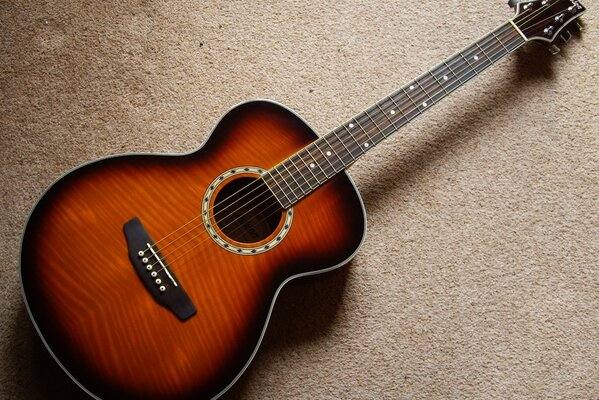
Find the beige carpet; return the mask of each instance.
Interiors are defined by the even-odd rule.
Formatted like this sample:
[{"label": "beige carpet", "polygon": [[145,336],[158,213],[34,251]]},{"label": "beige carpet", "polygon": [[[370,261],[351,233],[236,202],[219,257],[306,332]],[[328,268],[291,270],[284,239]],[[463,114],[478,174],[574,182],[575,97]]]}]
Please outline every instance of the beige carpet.
[{"label": "beige carpet", "polygon": [[[282,294],[257,358],[225,399],[390,399],[599,398],[599,55],[598,2],[587,0],[586,31],[555,56],[533,44],[501,62],[367,155],[350,170],[363,196],[369,219],[369,233],[361,250],[350,265],[334,273],[292,283]],[[18,269],[19,241],[28,213],[45,188],[69,169],[95,158],[125,152],[189,152],[200,145],[219,116],[237,102],[268,97],[293,108],[323,134],[512,16],[504,1],[358,1],[306,2],[301,0],[263,2],[145,1],[0,1],[0,157],[1,161],[0,296],[0,399],[80,398],[80,392],[57,368],[41,346],[26,313],[20,291]]]}]

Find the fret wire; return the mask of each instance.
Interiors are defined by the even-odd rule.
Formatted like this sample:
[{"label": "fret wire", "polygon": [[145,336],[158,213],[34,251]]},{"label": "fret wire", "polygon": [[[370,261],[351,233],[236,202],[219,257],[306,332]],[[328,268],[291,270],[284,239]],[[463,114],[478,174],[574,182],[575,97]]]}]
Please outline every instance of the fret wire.
[{"label": "fret wire", "polygon": [[501,42],[499,42],[501,47],[497,50],[495,47],[498,41],[496,37],[493,32],[487,36],[491,39],[491,43],[488,43],[483,46],[481,46],[483,50],[489,59],[494,63],[498,61],[504,57],[508,52]]},{"label": "fret wire", "polygon": [[[323,183],[318,179],[318,178],[316,174],[314,173],[313,169],[309,167],[309,166],[300,154],[299,157],[299,158],[306,167],[314,177],[317,182],[319,185]],[[304,150],[301,152],[305,154],[307,152]],[[326,181],[326,175],[325,177],[325,183]]]},{"label": "fret wire", "polygon": [[489,57],[485,51],[478,43],[477,41],[476,43],[475,43],[477,47],[481,50],[482,54],[493,64],[494,63],[490,57]]},{"label": "fret wire", "polygon": [[[415,80],[410,84],[409,88],[411,88],[409,92],[404,90],[409,97],[412,102],[416,107],[420,115],[425,109],[429,108],[428,107],[428,102],[432,101],[433,105],[435,103],[429,95],[424,88],[424,87],[418,82],[424,78],[425,74]],[[418,86],[421,90],[416,90]],[[413,92],[413,96],[409,94]]]},{"label": "fret wire", "polygon": [[323,158],[330,166],[335,174],[338,172],[329,159],[318,145],[318,143],[320,140],[319,138],[318,140],[314,142],[314,144],[317,150],[322,154]]},{"label": "fret wire", "polygon": [[353,161],[354,161],[357,159],[353,157],[353,155],[349,149],[345,144],[342,139],[338,136],[337,131],[336,133],[337,129],[333,130],[331,134],[336,138],[339,143],[347,150],[347,153],[345,154],[349,154]]},{"label": "fret wire", "polygon": [[462,75],[463,80],[464,78],[464,83],[469,81],[475,77],[481,72],[489,66],[493,64],[488,64],[486,68],[485,66],[480,72],[477,72],[474,68],[470,67],[470,71],[469,73],[467,68],[464,69],[464,73]]},{"label": "fret wire", "polygon": [[315,158],[310,150],[310,148],[314,148],[313,144],[306,146],[306,150],[310,156],[311,162],[311,164],[313,164],[319,168],[323,174],[325,178],[325,181],[328,180],[329,176],[328,175],[317,160],[317,158]]},{"label": "fret wire", "polygon": [[433,72],[429,69],[423,76],[422,82],[426,82],[429,92],[432,92],[431,99],[432,97],[433,101],[436,97],[438,99],[434,102],[435,104],[439,102],[445,98],[447,94],[447,92],[444,85]]},{"label": "fret wire", "polygon": [[[290,189],[292,194],[298,199],[302,197],[303,192],[300,185],[295,179],[292,174],[288,171],[284,164],[285,164],[286,160],[276,166],[275,170],[283,180],[286,186]],[[297,191],[292,184],[295,183],[295,185],[299,190],[299,196],[297,195]],[[290,177],[286,177],[284,173],[283,172],[287,171]],[[292,178],[290,179],[287,178]]]},{"label": "fret wire", "polygon": [[267,177],[273,180],[274,180],[270,174],[270,172],[268,172],[262,175],[262,181],[263,181],[282,207],[285,208],[286,208],[285,204],[283,204],[283,202],[279,197],[275,191],[271,186],[266,179]]},{"label": "fret wire", "polygon": [[493,37],[497,40],[506,51],[508,53],[510,52],[500,39],[499,39],[495,33],[495,31],[492,32]]},{"label": "fret wire", "polygon": [[[488,63],[487,65],[483,65],[482,68],[478,74],[482,73],[485,70],[489,67],[493,65],[492,63]],[[472,78],[477,75],[475,73],[475,75],[469,78],[468,80],[472,79]]]},{"label": "fret wire", "polygon": [[465,65],[468,63],[463,63],[461,64],[465,66],[464,67],[460,73],[460,77],[457,79],[461,82],[462,86],[477,75],[477,72],[469,65]]},{"label": "fret wire", "polygon": [[420,110],[419,110],[417,105],[416,104],[410,96],[405,89],[405,88],[400,89],[404,92],[407,97],[412,103],[414,106],[416,111],[418,116],[420,114]]},{"label": "fret wire", "polygon": [[436,104],[436,102],[434,100],[428,93],[420,83],[419,80],[420,78],[416,80],[415,83],[421,88],[425,95],[425,97],[427,97],[434,103],[432,104]]},{"label": "fret wire", "polygon": [[[332,176],[334,176],[335,172],[335,168],[328,161],[318,146],[318,139],[311,144],[311,148],[310,153],[313,156],[316,151],[316,157],[314,157],[315,163],[323,172],[327,180]],[[331,169],[332,173],[328,172],[329,169]]]},{"label": "fret wire", "polygon": [[395,124],[392,119],[388,116],[386,112],[382,109],[378,103],[377,104],[378,108],[382,111],[381,112],[390,123],[394,130],[398,130],[399,128],[395,126]]},{"label": "fret wire", "polygon": [[[306,194],[300,182],[296,179],[295,174],[292,173],[287,167],[285,162],[284,161],[281,165],[284,167],[287,172],[289,172],[291,178],[295,181],[302,193],[302,194]],[[300,174],[301,176],[301,173]]]},{"label": "fret wire", "polygon": [[[293,204],[293,202],[287,193],[279,183],[272,173],[271,172],[270,176],[272,180],[275,184],[280,190],[280,191],[287,200],[289,204]],[[276,172],[276,169],[271,170],[275,172]]]},{"label": "fret wire", "polygon": [[463,54],[460,50],[459,54],[466,62],[474,72],[476,75],[477,73],[477,71],[476,70],[468,60],[466,57],[465,58]]},{"label": "fret wire", "polygon": [[[314,188],[310,183],[309,180],[305,178],[304,174],[302,173],[300,169],[293,160],[293,157],[298,157],[298,158],[300,157],[296,154],[288,159],[294,167],[300,174],[307,184],[311,192]],[[319,183],[318,180],[317,183]]]},{"label": "fret wire", "polygon": [[[297,199],[295,200],[299,199],[298,197],[289,183],[287,179],[283,176],[281,172],[278,168],[280,167],[280,163],[278,166],[274,168],[274,170],[279,176],[282,180],[282,184],[280,186],[279,183],[275,177],[275,183],[277,183],[281,188],[283,190],[284,194],[288,194],[285,191],[283,184],[289,189],[289,194],[294,196]],[[287,196],[289,200],[293,203],[293,202],[289,196]]]},{"label": "fret wire", "polygon": [[403,116],[407,121],[409,123],[411,120],[397,104],[393,98],[393,96],[388,96],[388,97],[399,111],[400,111]]},{"label": "fret wire", "polygon": [[[459,76],[458,79],[463,85],[475,76],[477,75],[476,70],[471,66],[460,52],[453,60],[450,60],[450,62],[459,63],[464,68],[460,68],[460,72],[461,78],[465,78],[465,80],[461,80]],[[470,72],[474,75],[469,76]]]},{"label": "fret wire", "polygon": [[465,84],[460,80],[460,79],[455,73],[451,67],[447,64],[448,63],[444,61],[443,63],[446,65],[449,70],[454,76],[456,78],[457,78],[461,85]]},{"label": "fret wire", "polygon": [[330,158],[333,154],[337,160],[338,159],[342,166],[342,168],[338,169],[335,166],[335,169],[337,172],[342,169],[344,169],[347,165],[339,155],[337,151],[333,145],[327,140],[327,135],[325,135],[320,138],[324,141],[328,147],[330,152],[331,152],[331,156],[327,155]]},{"label": "fret wire", "polygon": [[509,33],[514,36],[513,37],[510,41],[513,39],[517,39],[516,40],[512,42],[507,44],[506,47],[510,48],[509,47],[515,44],[515,47],[510,50],[510,52],[513,51],[520,46],[520,44],[524,43],[524,40],[516,30],[511,24],[507,24],[503,29],[505,30],[505,33]]},{"label": "fret wire", "polygon": [[[381,129],[377,124],[375,120],[369,115],[368,111],[367,111],[365,112],[368,117],[373,123],[376,129],[382,134],[383,138],[381,141],[387,138]],[[380,142],[375,142],[377,143],[381,142],[379,141]]]},{"label": "fret wire", "polygon": [[363,134],[364,138],[365,140],[369,141],[373,140],[372,139],[369,133],[373,131],[374,126],[370,127],[366,126],[368,125],[372,125],[367,115],[367,111],[365,110],[354,118],[355,125],[359,128]]},{"label": "fret wire", "polygon": [[344,125],[345,130],[349,133],[350,136],[356,144],[358,149],[360,149],[363,155],[365,152],[365,150],[361,147],[359,143],[353,135],[346,125]]},{"label": "fret wire", "polygon": [[429,70],[430,75],[434,78],[437,83],[445,93],[445,94],[444,98],[448,93],[445,87],[438,79],[434,74],[433,72]]},{"label": "fret wire", "polygon": [[[372,142],[372,138],[368,135],[368,133],[361,125],[357,120],[358,119],[354,119],[354,120],[358,125],[360,129],[364,132],[367,144],[368,142]],[[369,146],[364,146],[367,147]]]},{"label": "fret wire", "polygon": [[467,59],[474,59],[474,62],[472,64],[477,74],[480,74],[487,67],[483,67],[485,62],[483,56],[479,56],[479,52],[476,48],[477,43],[474,44],[467,49],[466,48],[465,52]]},{"label": "fret wire", "polygon": [[[383,114],[387,120],[391,123],[396,130],[400,129],[404,124],[401,120],[401,111],[397,110],[397,106],[393,102],[389,96],[387,96],[380,101],[376,104],[379,108],[380,112],[379,114]],[[399,126],[395,124],[398,122]],[[407,118],[406,121],[407,124]]]},{"label": "fret wire", "polygon": [[[282,200],[286,200],[289,204],[293,203],[291,201],[285,192],[280,186],[277,182],[273,175],[270,171],[268,177],[271,179],[271,183],[274,183],[274,187],[277,188],[277,193],[282,194],[284,198],[281,200],[280,198],[279,200],[282,205],[283,201]],[[275,191],[272,192],[275,193]]]},{"label": "fret wire", "polygon": [[[454,73],[445,63],[436,68],[437,70],[442,71],[440,75],[447,76],[447,84],[443,86],[444,90],[446,91],[446,95],[450,93],[454,90],[462,86],[462,82],[458,79],[460,78],[454,74]],[[447,88],[451,89],[448,92]]]}]

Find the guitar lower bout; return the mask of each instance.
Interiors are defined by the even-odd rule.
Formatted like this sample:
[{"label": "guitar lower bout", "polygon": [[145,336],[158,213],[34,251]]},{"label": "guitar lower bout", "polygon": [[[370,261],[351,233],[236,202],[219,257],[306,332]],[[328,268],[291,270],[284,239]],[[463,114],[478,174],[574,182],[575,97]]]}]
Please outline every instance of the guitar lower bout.
[{"label": "guitar lower bout", "polygon": [[[240,104],[224,115],[200,150],[184,155],[126,155],[107,158],[76,168],[54,183],[35,206],[26,227],[22,243],[21,272],[25,299],[32,321],[51,354],[76,383],[97,398],[216,398],[234,383],[250,363],[263,336],[278,292],[291,279],[337,268],[352,258],[364,238],[365,220],[364,206],[349,176],[343,172],[293,206],[283,207],[263,178],[266,171],[318,138],[311,128],[293,112],[274,102],[258,101]],[[137,218],[137,228],[139,243],[130,246],[122,227]],[[177,293],[175,304],[164,299]]]}]

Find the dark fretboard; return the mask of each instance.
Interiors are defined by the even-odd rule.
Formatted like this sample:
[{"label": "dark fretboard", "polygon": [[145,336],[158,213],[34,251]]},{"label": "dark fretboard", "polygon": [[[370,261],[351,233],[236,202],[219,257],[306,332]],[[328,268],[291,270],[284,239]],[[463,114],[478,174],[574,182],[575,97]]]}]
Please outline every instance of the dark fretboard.
[{"label": "dark fretboard", "polygon": [[496,62],[525,43],[525,40],[509,21],[490,33],[425,73],[418,78],[332,131],[318,139],[265,173],[262,178],[284,209],[288,208],[352,164],[361,156],[377,144],[433,106],[455,90]]}]

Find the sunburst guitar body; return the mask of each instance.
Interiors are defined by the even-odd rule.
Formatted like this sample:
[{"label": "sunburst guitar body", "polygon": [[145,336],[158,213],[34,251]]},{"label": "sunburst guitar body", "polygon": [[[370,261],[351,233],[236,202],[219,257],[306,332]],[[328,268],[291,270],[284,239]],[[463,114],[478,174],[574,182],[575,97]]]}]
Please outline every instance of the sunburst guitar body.
[{"label": "sunburst guitar body", "polygon": [[[28,222],[22,247],[22,280],[29,311],[47,347],[62,366],[89,393],[101,398],[212,398],[237,379],[252,358],[264,332],[278,290],[293,277],[328,270],[343,264],[356,252],[364,236],[365,222],[363,204],[349,177],[343,173],[293,207],[284,210],[265,193],[249,204],[243,201],[261,190],[248,194],[243,191],[265,171],[316,139],[315,133],[294,113],[276,103],[257,101],[239,105],[226,114],[200,149],[188,155],[127,155],[103,159],[78,168],[55,183],[37,204]],[[136,217],[156,245],[178,285],[176,288],[159,263],[147,270],[156,261],[148,251],[146,273],[157,290],[150,291],[134,266],[123,225]],[[160,303],[160,297],[182,288],[194,309],[182,318]],[[201,217],[203,210],[208,212],[208,224]]]}]

